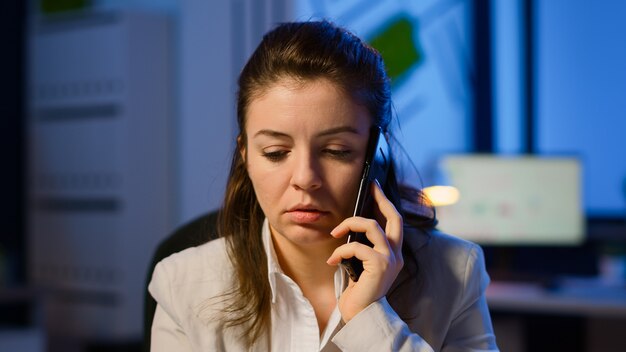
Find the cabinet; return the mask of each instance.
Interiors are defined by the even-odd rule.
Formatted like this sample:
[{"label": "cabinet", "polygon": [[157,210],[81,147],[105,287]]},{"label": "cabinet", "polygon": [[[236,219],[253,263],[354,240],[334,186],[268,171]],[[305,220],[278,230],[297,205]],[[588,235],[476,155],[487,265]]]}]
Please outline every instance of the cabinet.
[{"label": "cabinet", "polygon": [[92,339],[137,339],[141,335],[143,300],[147,266],[156,245],[171,228],[171,155],[172,119],[169,21],[161,15],[123,12],[107,12],[31,20],[28,37],[27,138],[28,162],[27,210],[29,219],[28,238],[28,278],[34,289],[42,294],[44,323],[47,334]]}]

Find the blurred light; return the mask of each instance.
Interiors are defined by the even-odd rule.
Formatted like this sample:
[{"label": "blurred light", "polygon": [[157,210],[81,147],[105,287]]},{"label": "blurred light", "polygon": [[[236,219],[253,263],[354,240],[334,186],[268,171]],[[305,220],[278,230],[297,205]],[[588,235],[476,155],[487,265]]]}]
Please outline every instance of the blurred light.
[{"label": "blurred light", "polygon": [[459,200],[460,193],[459,193],[458,189],[452,186],[431,186],[423,189],[423,191],[430,200],[434,206],[442,206],[454,204]]}]

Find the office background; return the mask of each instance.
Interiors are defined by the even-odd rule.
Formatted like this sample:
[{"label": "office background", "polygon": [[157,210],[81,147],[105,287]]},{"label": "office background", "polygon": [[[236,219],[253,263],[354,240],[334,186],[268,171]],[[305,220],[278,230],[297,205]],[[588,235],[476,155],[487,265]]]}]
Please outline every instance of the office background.
[{"label": "office background", "polygon": [[[573,156],[582,162],[582,209],[585,219],[584,242],[574,246],[484,246],[490,268],[521,272],[530,280],[538,274],[598,277],[610,270],[623,291],[626,234],[626,143],[623,136],[626,131],[626,26],[621,20],[626,14],[626,5],[614,1],[448,0],[416,1],[195,1],[41,1],[2,4],[2,124],[3,188],[0,263],[2,324],[0,343],[26,343],[34,349],[46,347],[78,350],[134,348],[140,335],[141,293],[147,263],[158,242],[180,225],[219,206],[235,135],[234,106],[235,78],[264,31],[279,21],[328,17],[391,53],[401,47],[399,54],[385,57],[394,77],[394,96],[403,143],[419,171],[414,181],[423,186],[438,184],[437,161],[447,154],[483,153],[500,155]],[[513,350],[557,350],[549,343],[559,343],[563,350],[617,350],[625,345],[624,337],[609,332],[624,326],[625,316],[585,315],[574,308],[564,314],[505,306],[493,312],[501,343]],[[79,122],[86,135],[48,134],[50,129],[76,129],[77,118],[66,118],[72,116],[92,116]],[[52,291],[67,305],[79,301],[82,308],[70,309],[57,302],[56,308],[41,307]],[[106,317],[118,330],[92,323],[99,317]],[[45,319],[66,315],[68,321],[54,321],[55,331]],[[149,124],[146,133],[132,134]],[[92,301],[97,308],[83,308]],[[84,140],[85,146],[69,143]]]}]

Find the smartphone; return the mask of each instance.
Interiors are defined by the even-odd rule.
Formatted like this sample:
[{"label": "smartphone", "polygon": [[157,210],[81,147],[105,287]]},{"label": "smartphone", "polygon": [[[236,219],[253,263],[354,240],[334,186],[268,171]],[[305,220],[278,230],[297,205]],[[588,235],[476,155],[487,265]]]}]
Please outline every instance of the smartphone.
[{"label": "smartphone", "polygon": [[[371,184],[374,180],[378,180],[379,184],[384,185],[386,180],[391,161],[390,156],[390,149],[382,129],[377,126],[375,126],[371,129],[362,173],[358,191],[353,215],[368,218],[374,218],[376,205],[370,190]],[[357,282],[363,270],[363,265],[361,261],[355,257],[342,260],[342,264],[345,269],[352,280]],[[347,237],[347,243],[356,241],[373,247],[373,245],[366,237],[365,233],[359,233],[350,231]]]}]

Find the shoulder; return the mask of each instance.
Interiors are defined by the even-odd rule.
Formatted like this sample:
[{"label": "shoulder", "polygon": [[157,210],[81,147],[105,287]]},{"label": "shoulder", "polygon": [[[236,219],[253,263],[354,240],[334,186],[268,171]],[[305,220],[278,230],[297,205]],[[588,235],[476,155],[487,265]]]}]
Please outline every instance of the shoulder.
[{"label": "shoulder", "polygon": [[418,257],[427,257],[438,262],[442,261],[451,264],[457,262],[465,262],[468,260],[474,260],[482,258],[482,249],[476,244],[471,242],[442,232],[434,229],[405,228],[404,240],[407,244],[411,253]]},{"label": "shoulder", "polygon": [[482,250],[480,246],[472,242],[441,232],[437,230],[433,230],[431,233],[430,250],[437,254],[442,255],[444,259],[451,263],[458,262],[465,265],[467,261],[473,261],[478,259],[482,259]]},{"label": "shoulder", "polygon": [[411,252],[415,259],[418,266],[419,276],[437,286],[441,285],[447,287],[462,287],[480,292],[485,289],[489,281],[485,268],[483,252],[480,246],[469,241],[435,230],[426,230],[414,229],[404,233]]},{"label": "shoulder", "polygon": [[[442,318],[455,316],[481,297],[489,282],[489,277],[485,269],[484,258],[481,248],[477,244],[434,230],[406,229],[404,238],[408,245],[405,251],[405,266],[398,276],[396,284],[398,289],[397,297],[393,297],[390,303],[404,313],[409,312],[408,316],[419,311],[428,312],[425,316],[438,316]],[[408,308],[405,302],[411,299],[414,303]],[[433,307],[437,307],[437,311],[432,311]]]},{"label": "shoulder", "polygon": [[222,237],[208,242],[199,246],[191,247],[166,257],[157,264],[156,274],[160,274],[164,272],[171,274],[172,284],[182,284],[194,282],[198,280],[206,280],[207,276],[212,279],[222,275],[224,271],[231,267],[226,248],[226,242]]},{"label": "shoulder", "polygon": [[181,309],[191,308],[200,304],[210,298],[220,295],[230,286],[233,268],[227,254],[226,243],[223,237],[196,247],[189,248],[165,258],[156,265],[149,287],[150,293],[161,306],[172,315],[179,315]]}]

